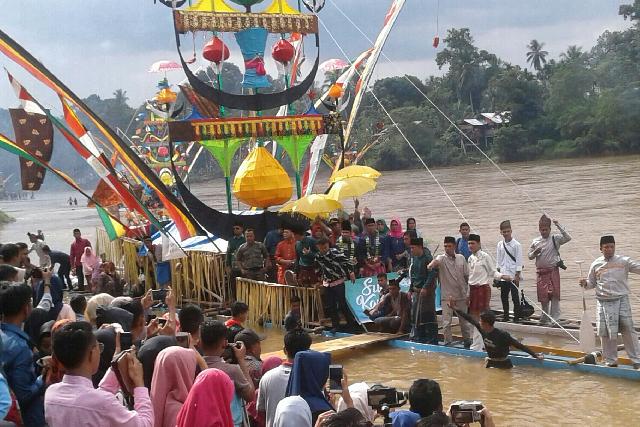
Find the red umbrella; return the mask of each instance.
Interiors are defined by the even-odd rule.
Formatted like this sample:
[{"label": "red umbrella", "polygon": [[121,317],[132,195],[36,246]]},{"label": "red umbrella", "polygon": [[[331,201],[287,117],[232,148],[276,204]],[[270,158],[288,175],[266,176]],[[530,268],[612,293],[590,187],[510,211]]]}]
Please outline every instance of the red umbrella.
[{"label": "red umbrella", "polygon": [[340,70],[349,66],[349,64],[343,60],[339,59],[330,59],[325,61],[318,67],[323,71],[326,72]]},{"label": "red umbrella", "polygon": [[181,70],[182,66],[174,61],[165,60],[161,60],[154,63],[149,68],[148,72],[152,73],[165,72],[173,70]]}]

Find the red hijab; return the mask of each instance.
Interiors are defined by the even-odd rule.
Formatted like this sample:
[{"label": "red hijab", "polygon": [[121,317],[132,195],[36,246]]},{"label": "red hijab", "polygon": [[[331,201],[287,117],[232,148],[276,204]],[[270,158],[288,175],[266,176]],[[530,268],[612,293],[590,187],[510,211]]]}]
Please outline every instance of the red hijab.
[{"label": "red hijab", "polygon": [[[404,234],[403,230],[402,229],[402,223],[398,217],[394,217],[391,221],[389,227],[389,231],[388,235],[395,238],[403,238]],[[393,226],[394,221],[397,225],[397,227],[393,227]]]},{"label": "red hijab", "polygon": [[217,369],[211,368],[203,371],[198,375],[177,417],[177,427],[233,427],[233,417],[231,411],[231,402],[233,398],[234,390],[234,386],[228,375],[222,371]]}]

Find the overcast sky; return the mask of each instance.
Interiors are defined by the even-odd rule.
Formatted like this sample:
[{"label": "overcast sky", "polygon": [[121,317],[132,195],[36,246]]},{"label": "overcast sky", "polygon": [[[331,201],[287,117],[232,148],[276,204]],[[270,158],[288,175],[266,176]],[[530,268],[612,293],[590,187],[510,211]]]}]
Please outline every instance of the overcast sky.
[{"label": "overcast sky", "polygon": [[[25,0],[11,1],[5,0],[0,18],[0,28],[21,44],[80,96],[85,97],[93,93],[108,98],[118,87],[126,90],[133,106],[154,95],[159,75],[146,72],[152,62],[164,59],[177,60],[170,9],[149,0]],[[407,73],[423,78],[439,72],[434,60],[437,50],[431,46],[433,37],[437,34],[436,21],[439,20],[439,33],[442,40],[448,28],[469,27],[477,46],[496,54],[505,61],[525,66],[526,44],[534,38],[544,43],[551,57],[556,57],[570,45],[574,44],[589,49],[603,31],[624,29],[631,24],[617,15],[619,5],[632,0],[545,0],[525,1],[503,0],[441,0],[438,7],[438,0],[407,0],[384,49],[392,64],[381,58],[373,79]],[[318,15],[350,58],[372,45],[340,12],[339,8],[373,41],[378,33],[391,0],[326,0],[326,6]],[[47,89],[31,80],[4,56],[0,56],[0,64],[16,74],[32,92],[49,103],[54,103]],[[321,60],[344,57],[321,24]],[[16,106],[15,97],[3,75],[0,79],[0,107]],[[190,37],[182,37],[185,57],[191,55],[193,47]],[[232,60],[237,61],[239,54],[230,34],[224,38],[234,52]],[[168,73],[169,81],[176,83],[185,78],[181,71]],[[312,43],[308,43],[307,55],[315,54]],[[268,51],[277,37],[271,36],[267,44]],[[200,34],[196,43],[202,45],[204,39]],[[268,72],[276,69],[268,63]]]}]

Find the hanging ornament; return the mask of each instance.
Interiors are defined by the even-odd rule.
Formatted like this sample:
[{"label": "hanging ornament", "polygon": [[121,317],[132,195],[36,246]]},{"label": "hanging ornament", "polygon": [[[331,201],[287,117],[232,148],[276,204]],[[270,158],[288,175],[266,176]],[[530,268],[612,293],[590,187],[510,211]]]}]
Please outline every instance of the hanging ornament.
[{"label": "hanging ornament", "polygon": [[343,86],[337,83],[332,85],[328,92],[328,96],[332,98],[336,98],[336,99],[341,97],[343,92],[342,87]]},{"label": "hanging ornament", "polygon": [[214,36],[203,48],[202,54],[205,59],[218,65],[222,62],[227,60],[230,56],[230,52],[227,46],[221,39],[216,36]]},{"label": "hanging ornament", "polygon": [[436,48],[438,47],[440,39],[439,36],[435,36],[433,39],[433,47]]},{"label": "hanging ornament", "polygon": [[287,173],[277,160],[263,147],[257,147],[246,157],[238,169],[233,184],[233,192],[237,199],[250,206],[264,208],[281,204],[289,200],[293,190],[290,179]]},{"label": "hanging ornament", "polygon": [[281,39],[273,46],[272,51],[272,55],[273,59],[283,64],[286,64],[292,60],[294,56],[295,50],[292,44],[288,41],[284,39]]}]

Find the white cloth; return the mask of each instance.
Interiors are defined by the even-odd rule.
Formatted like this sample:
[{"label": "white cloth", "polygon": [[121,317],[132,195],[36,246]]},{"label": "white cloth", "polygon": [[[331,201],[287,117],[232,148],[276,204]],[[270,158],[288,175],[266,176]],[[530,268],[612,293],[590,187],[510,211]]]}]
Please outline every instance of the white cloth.
[{"label": "white cloth", "polygon": [[276,410],[279,402],[285,398],[286,390],[291,371],[291,366],[282,365],[267,372],[261,379],[259,385],[256,409],[261,412],[265,412],[266,416],[266,427],[273,427],[275,418]]},{"label": "white cloth", "polygon": [[640,262],[632,260],[625,256],[615,255],[608,260],[601,256],[595,260],[591,265],[587,279],[587,289],[596,289],[596,298],[599,300],[614,300],[629,294],[628,276],[630,272],[640,274]]},{"label": "white cloth", "polygon": [[[545,302],[541,302],[541,307],[544,312],[550,314],[551,318],[553,318],[557,322],[560,318],[561,314],[560,305],[560,301],[557,299],[552,299],[549,303],[549,301]],[[548,316],[543,313],[541,314],[540,323],[543,324],[551,324],[556,325],[549,318]]]},{"label": "white cloth", "polygon": [[[367,421],[373,422],[376,416],[376,411],[369,406],[368,403],[367,390],[369,389],[369,385],[364,382],[360,382],[349,385],[349,391],[355,407],[364,416]],[[348,408],[341,396],[336,407],[338,413]]]},{"label": "white cloth", "polygon": [[[517,272],[522,271],[523,262],[522,253],[522,246],[517,240],[512,238],[509,242],[502,240],[497,243],[496,250],[496,266],[502,275],[508,275],[513,278]],[[505,252],[508,251],[515,259],[515,261]]]},{"label": "white cloth", "polygon": [[[46,266],[45,262],[45,258],[46,254],[44,253],[43,249],[46,244],[43,240],[37,239],[32,245],[29,251],[30,252],[35,251],[37,255],[39,258],[39,265],[42,267]],[[49,261],[50,263],[50,258]]]},{"label": "white cloth", "polygon": [[[560,260],[560,257],[557,248],[571,240],[571,236],[562,228],[558,226],[561,234],[551,234],[546,238],[538,237],[533,240],[529,250],[528,256],[530,260],[536,259],[536,268],[548,268],[555,267]],[[541,252],[535,257],[533,254],[537,248],[541,248]]]},{"label": "white cloth", "polygon": [[469,276],[468,282],[470,286],[475,286],[489,284],[493,282],[494,278],[499,280],[501,275],[496,269],[494,262],[490,255],[480,249],[476,253],[471,255],[468,260]]},{"label": "white cloth", "polygon": [[53,307],[53,303],[52,298],[50,292],[45,291],[37,307],[35,308],[41,309],[47,312]]},{"label": "white cloth", "polygon": [[312,427],[312,415],[308,404],[301,396],[290,396],[281,400],[277,405],[274,418],[273,427]]}]

